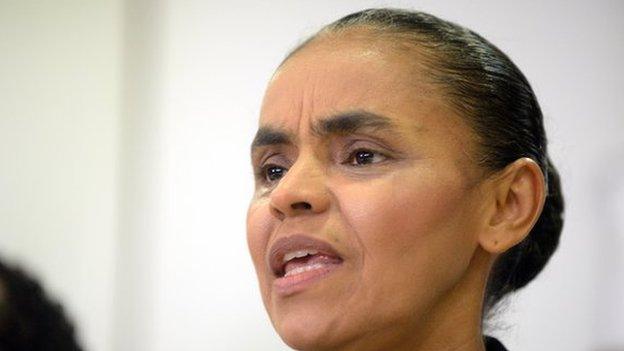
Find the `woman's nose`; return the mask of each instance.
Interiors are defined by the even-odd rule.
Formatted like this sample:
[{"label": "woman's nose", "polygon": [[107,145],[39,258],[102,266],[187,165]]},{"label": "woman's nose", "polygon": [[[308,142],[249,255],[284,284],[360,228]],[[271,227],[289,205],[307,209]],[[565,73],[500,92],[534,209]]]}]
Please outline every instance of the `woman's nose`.
[{"label": "woman's nose", "polygon": [[323,213],[329,206],[329,196],[326,185],[326,175],[324,171],[316,161],[297,161],[292,166],[280,180],[276,186],[272,191],[270,197],[270,202],[271,212],[278,218],[282,220],[288,217],[300,215],[307,213]]}]

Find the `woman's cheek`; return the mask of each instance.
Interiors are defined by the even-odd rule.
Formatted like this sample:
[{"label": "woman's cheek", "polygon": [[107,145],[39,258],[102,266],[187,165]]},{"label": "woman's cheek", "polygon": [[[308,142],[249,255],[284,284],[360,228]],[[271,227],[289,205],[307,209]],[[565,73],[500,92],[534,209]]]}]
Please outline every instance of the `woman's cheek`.
[{"label": "woman's cheek", "polygon": [[[365,261],[370,262],[366,270],[387,271],[387,267],[392,266],[400,270],[404,263],[425,264],[435,258],[435,252],[444,251],[444,246],[449,242],[448,237],[455,231],[448,226],[452,216],[458,212],[461,199],[461,187],[440,177],[429,176],[413,172],[406,174],[400,174],[384,179],[377,179],[358,187],[354,186],[348,187],[348,192],[343,193],[342,208],[351,231],[357,237],[357,241],[363,246],[361,250]],[[376,266],[370,267],[371,262],[376,262]]]},{"label": "woman's cheek", "polygon": [[271,234],[273,225],[272,223],[270,211],[268,205],[268,201],[264,200],[254,200],[250,205],[247,214],[247,242],[250,253],[258,275],[261,276],[265,270],[264,263],[264,252]]},{"label": "woman's cheek", "polygon": [[427,228],[434,229],[436,223],[443,221],[451,215],[448,211],[454,210],[460,196],[457,185],[445,180],[438,175],[430,175],[415,171],[404,171],[390,176],[365,182],[358,183],[343,187],[341,199],[341,207],[350,224],[360,232],[370,232],[369,228],[379,228],[370,234],[374,240],[395,240],[382,233],[390,231],[400,235],[427,234],[415,229],[420,228]]}]

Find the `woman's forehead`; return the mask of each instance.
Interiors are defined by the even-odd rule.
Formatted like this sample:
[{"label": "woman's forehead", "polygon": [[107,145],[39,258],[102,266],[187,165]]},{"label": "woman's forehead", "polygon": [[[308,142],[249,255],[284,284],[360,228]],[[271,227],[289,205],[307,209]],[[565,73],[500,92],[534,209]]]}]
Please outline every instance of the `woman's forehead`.
[{"label": "woman's forehead", "polygon": [[[260,125],[271,124],[286,125],[295,123],[299,120],[313,119],[317,116],[327,116],[349,111],[361,110],[372,111],[391,116],[400,116],[410,109],[424,111],[441,102],[440,97],[409,68],[400,60],[384,53],[381,47],[360,46],[349,43],[343,44],[332,42],[333,46],[319,44],[299,52],[282,65],[273,77],[267,88],[261,112]],[[426,102],[431,99],[436,100],[434,104]]]}]

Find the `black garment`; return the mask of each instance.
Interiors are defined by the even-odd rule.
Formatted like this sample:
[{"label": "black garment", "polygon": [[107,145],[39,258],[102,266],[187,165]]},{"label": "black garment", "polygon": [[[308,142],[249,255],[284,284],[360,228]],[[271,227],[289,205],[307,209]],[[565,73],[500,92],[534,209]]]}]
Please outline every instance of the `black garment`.
[{"label": "black garment", "polygon": [[484,340],[486,351],[508,351],[502,343],[495,338],[490,336],[486,336],[485,335]]}]

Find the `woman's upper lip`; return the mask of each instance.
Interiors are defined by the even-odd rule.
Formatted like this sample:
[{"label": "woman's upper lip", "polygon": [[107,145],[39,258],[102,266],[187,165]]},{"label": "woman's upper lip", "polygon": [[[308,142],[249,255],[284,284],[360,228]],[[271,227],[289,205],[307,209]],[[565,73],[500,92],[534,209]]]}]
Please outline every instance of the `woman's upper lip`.
[{"label": "woman's upper lip", "polygon": [[286,254],[290,252],[302,250],[314,250],[321,254],[332,257],[342,259],[335,248],[330,244],[322,240],[314,238],[310,236],[302,234],[295,234],[280,238],[274,242],[269,251],[267,257],[268,263],[273,273],[277,276],[281,275],[283,272],[284,264],[283,259]]}]

